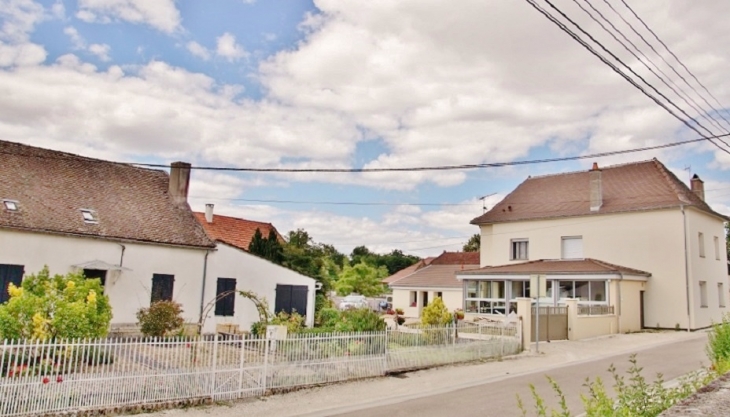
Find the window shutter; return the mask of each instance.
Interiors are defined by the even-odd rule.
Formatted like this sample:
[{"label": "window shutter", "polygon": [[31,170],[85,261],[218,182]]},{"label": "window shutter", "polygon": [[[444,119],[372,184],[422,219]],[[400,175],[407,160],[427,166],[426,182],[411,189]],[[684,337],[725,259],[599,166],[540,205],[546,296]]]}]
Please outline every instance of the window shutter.
[{"label": "window shutter", "polygon": [[584,257],[583,250],[583,243],[581,237],[573,237],[569,238],[562,238],[562,259],[581,259]]},{"label": "window shutter", "polygon": [[277,314],[281,311],[288,313],[290,313],[295,310],[300,315],[306,316],[308,300],[308,286],[281,285],[277,285],[276,289],[275,310]]},{"label": "window shutter", "polygon": [[216,293],[215,316],[234,316],[235,310],[235,302],[236,294],[232,293],[219,299],[217,297],[226,292],[235,291],[236,287],[236,279],[230,278],[218,278],[217,282]]},{"label": "window shutter", "polygon": [[162,274],[153,274],[152,284],[151,299],[151,303],[158,301],[172,301],[173,297],[174,275]]},{"label": "window shutter", "polygon": [[287,285],[277,285],[276,290],[275,305],[275,309],[274,311],[277,315],[280,311],[291,312],[291,286]]},{"label": "window shutter", "polygon": [[13,283],[16,287],[21,285],[24,272],[24,265],[0,265],[0,304],[8,301],[9,297],[8,288],[10,283]]}]

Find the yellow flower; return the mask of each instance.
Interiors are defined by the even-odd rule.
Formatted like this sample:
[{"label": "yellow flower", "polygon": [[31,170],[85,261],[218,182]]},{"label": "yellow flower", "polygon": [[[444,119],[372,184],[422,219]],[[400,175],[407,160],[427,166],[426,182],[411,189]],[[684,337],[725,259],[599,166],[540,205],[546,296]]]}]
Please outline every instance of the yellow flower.
[{"label": "yellow flower", "polygon": [[73,281],[69,280],[66,285],[66,288],[69,289],[73,289],[75,287],[75,283]]},{"label": "yellow flower", "polygon": [[96,293],[94,290],[90,290],[90,291],[86,298],[87,302],[87,303],[91,304],[96,303],[97,298]]},{"label": "yellow flower", "polygon": [[33,326],[33,332],[32,337],[36,339],[45,339],[47,335],[46,327],[49,322],[49,320],[43,317],[42,313],[35,313],[32,318]]},{"label": "yellow flower", "polygon": [[24,290],[20,287],[15,286],[13,283],[10,283],[8,287],[8,292],[11,297],[18,297],[22,296]]}]

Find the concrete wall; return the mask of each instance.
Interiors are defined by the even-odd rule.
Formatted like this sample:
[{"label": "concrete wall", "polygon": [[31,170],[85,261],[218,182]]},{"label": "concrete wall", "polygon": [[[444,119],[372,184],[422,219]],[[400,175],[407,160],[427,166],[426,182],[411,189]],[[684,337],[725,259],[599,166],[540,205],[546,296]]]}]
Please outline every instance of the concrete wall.
[{"label": "concrete wall", "polygon": [[[727,268],[727,253],[725,247],[725,231],[723,225],[713,217],[694,209],[687,209],[687,237],[690,249],[688,253],[690,301],[694,308],[691,310],[692,328],[701,328],[711,326],[713,322],[721,321],[722,315],[729,311]],[[700,281],[706,282],[707,300],[707,307],[701,306]],[[720,306],[718,283],[723,285],[724,308]],[[699,232],[703,234],[704,246],[704,257],[700,256]],[[714,237],[718,238],[719,250],[716,255],[714,241]]]},{"label": "concrete wall", "polygon": [[623,280],[614,282],[616,285],[620,285],[620,289],[614,298],[620,298],[614,306],[616,314],[620,314],[618,325],[618,331],[622,333],[633,332],[641,330],[641,291],[645,290],[646,286],[646,282],[637,281]]},{"label": "concrete wall", "polygon": [[[211,252],[208,259],[205,295],[206,305],[216,298],[216,287],[218,278],[236,278],[236,289],[251,291],[266,299],[270,310],[274,310],[277,284],[288,285],[304,285],[308,287],[307,311],[302,313],[306,314],[306,324],[313,327],[314,319],[315,295],[315,280],[226,244],[218,243],[217,250]],[[241,331],[249,331],[251,324],[259,320],[259,316],[254,304],[249,300],[237,295],[235,301],[234,316],[230,317],[214,316],[214,308],[210,309],[207,315],[203,331],[207,333],[215,332],[216,325],[237,325]]]},{"label": "concrete wall", "polygon": [[[123,266],[130,271],[107,273],[105,292],[109,297],[113,312],[112,325],[137,323],[136,313],[140,308],[149,307],[153,273],[175,275],[173,290],[173,300],[183,305],[185,321],[197,323],[199,312],[205,250],[136,243],[124,243]],[[17,264],[24,265],[26,274],[38,273],[46,264],[52,274],[65,274],[72,271],[72,265],[98,260],[114,265],[119,265],[122,260],[122,244],[107,240],[15,231],[0,228],[0,264]]]},{"label": "concrete wall", "polygon": [[[463,290],[460,288],[420,288],[398,287],[393,287],[393,308],[399,308],[403,309],[405,317],[420,317],[423,306],[422,292],[427,292],[429,303],[436,298],[438,292],[442,292],[442,299],[446,307],[450,312],[463,307]],[[410,296],[410,291],[416,291],[417,303],[415,307],[411,307]]]},{"label": "concrete wall", "polygon": [[[646,212],[638,212],[495,224],[481,227],[482,266],[506,264],[519,261],[510,261],[510,239],[529,238],[529,259],[559,259],[561,255],[561,236],[582,236],[584,256],[650,272],[652,276],[645,285],[645,323],[646,327],[685,328],[690,324],[687,312],[685,269],[683,216],[679,208]],[[707,257],[701,262],[712,265],[703,270],[691,263],[690,268],[693,272],[693,288],[698,286],[699,276],[705,277],[708,283],[708,297],[711,305],[717,306],[717,283],[721,280],[727,281],[726,264],[714,259],[714,248],[711,240],[714,235],[722,236],[722,220],[688,209],[688,244],[692,252],[696,250],[697,242],[696,233],[699,228],[705,229]],[[691,295],[693,301],[692,310],[697,317],[691,328],[705,327],[710,319],[720,321],[722,310],[716,307],[701,312],[697,302],[699,296]],[[692,260],[699,259],[697,255],[691,255]]]}]

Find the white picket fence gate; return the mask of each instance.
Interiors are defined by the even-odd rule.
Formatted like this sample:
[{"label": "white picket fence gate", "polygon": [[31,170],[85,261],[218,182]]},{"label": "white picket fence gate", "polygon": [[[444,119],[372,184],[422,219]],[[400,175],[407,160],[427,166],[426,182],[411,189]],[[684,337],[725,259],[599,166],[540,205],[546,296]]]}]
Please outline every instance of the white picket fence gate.
[{"label": "white picket fence gate", "polygon": [[46,342],[36,341],[4,341],[0,355],[0,416],[22,416],[58,413],[79,414],[103,410],[120,411],[151,408],[184,403],[193,404],[263,395],[268,392],[384,375],[388,373],[510,355],[521,351],[520,323],[462,324],[456,327],[401,327],[380,332],[317,334],[291,334],[284,340],[274,340],[219,336],[202,338],[80,340]]}]

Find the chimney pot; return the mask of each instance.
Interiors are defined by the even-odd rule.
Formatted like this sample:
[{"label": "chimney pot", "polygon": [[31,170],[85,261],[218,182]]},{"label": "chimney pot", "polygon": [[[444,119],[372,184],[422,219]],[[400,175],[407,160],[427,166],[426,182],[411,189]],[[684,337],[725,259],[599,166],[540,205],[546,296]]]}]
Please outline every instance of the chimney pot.
[{"label": "chimney pot", "polygon": [[207,203],[205,207],[205,218],[208,224],[213,222],[214,214],[213,215],[214,204],[211,203]]},{"label": "chimney pot", "polygon": [[704,183],[697,174],[694,174],[691,180],[691,191],[695,194],[703,201],[705,201]]},{"label": "chimney pot", "polygon": [[190,163],[182,162],[173,162],[171,165],[169,179],[169,195],[176,204],[182,204],[187,203],[188,192],[189,186],[191,165]]},{"label": "chimney pot", "polygon": [[601,207],[603,202],[602,199],[602,173],[598,166],[595,162],[592,169],[589,173],[590,181],[590,210],[593,212],[598,211]]}]

